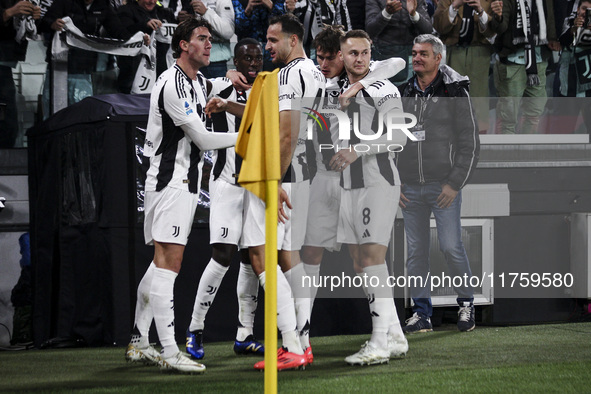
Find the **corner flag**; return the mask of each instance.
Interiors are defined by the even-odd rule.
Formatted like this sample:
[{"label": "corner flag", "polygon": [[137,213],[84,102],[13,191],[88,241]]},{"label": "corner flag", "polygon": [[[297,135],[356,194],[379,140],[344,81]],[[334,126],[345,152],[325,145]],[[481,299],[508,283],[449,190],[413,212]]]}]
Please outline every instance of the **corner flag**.
[{"label": "corner flag", "polygon": [[278,183],[280,176],[279,111],[278,96],[278,69],[272,72],[263,72],[259,73],[254,83],[246,105],[240,128],[236,147],[236,151],[243,159],[238,181],[240,185],[266,202],[265,216],[265,271],[266,275],[265,292],[265,364],[264,381],[265,393],[273,394],[277,393],[277,317],[277,232],[278,210]]},{"label": "corner flag", "polygon": [[280,170],[279,139],[279,115],[278,92],[278,69],[272,72],[263,72],[259,73],[254,83],[246,105],[236,145],[236,152],[242,157],[243,161],[238,180],[240,185],[266,202],[265,181],[270,180],[280,181]]}]

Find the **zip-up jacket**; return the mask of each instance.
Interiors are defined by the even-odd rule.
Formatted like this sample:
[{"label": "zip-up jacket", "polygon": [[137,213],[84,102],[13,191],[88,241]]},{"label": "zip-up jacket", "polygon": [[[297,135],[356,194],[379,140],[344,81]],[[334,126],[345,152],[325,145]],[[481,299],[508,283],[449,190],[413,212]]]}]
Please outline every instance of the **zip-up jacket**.
[{"label": "zip-up jacket", "polygon": [[469,94],[469,81],[467,77],[462,76],[448,66],[442,65],[434,81],[423,92],[415,86],[416,75],[400,87],[405,113],[413,113],[417,118],[417,126],[413,129],[419,136],[424,129],[424,141],[408,141],[403,151],[397,155],[397,166],[403,184],[422,184],[433,182],[448,184],[454,189],[459,191],[468,181],[477,165],[480,149],[478,129]]}]

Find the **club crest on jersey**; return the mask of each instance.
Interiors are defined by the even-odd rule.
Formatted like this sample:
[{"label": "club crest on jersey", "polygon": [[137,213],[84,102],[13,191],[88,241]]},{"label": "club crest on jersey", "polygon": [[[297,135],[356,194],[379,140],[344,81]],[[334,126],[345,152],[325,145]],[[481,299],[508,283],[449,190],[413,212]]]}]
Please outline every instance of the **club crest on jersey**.
[{"label": "club crest on jersey", "polygon": [[189,115],[194,112],[193,111],[190,106],[190,104],[186,101],[185,100],[184,106],[186,115]]}]

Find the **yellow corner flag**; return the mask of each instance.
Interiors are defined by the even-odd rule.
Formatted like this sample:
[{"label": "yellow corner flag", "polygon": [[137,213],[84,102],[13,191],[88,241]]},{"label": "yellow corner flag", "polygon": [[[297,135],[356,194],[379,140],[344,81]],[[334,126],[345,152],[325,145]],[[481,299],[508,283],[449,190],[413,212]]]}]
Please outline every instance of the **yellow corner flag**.
[{"label": "yellow corner flag", "polygon": [[277,256],[278,182],[280,178],[279,111],[278,98],[278,69],[272,72],[262,72],[257,76],[248,99],[240,128],[236,147],[236,151],[243,159],[238,181],[240,185],[266,202],[265,218],[266,237],[265,244],[265,270],[266,274],[265,293],[265,364],[264,381],[265,393],[272,394],[277,393],[277,317]]},{"label": "yellow corner flag", "polygon": [[243,161],[238,180],[239,184],[266,202],[265,180],[280,180],[279,129],[278,78],[278,69],[272,72],[262,72],[257,76],[248,99],[240,127],[238,139],[236,145],[236,152],[242,157]]}]

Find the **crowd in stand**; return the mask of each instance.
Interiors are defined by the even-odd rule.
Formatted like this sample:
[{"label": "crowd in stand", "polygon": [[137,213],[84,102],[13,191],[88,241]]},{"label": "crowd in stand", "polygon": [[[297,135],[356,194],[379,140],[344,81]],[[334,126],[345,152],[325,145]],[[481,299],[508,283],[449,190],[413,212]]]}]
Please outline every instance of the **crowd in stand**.
[{"label": "crowd in stand", "polygon": [[[408,61],[414,38],[420,34],[431,33],[438,34],[447,47],[446,63],[461,74],[469,77],[471,97],[498,96],[496,128],[488,133],[536,133],[540,116],[547,105],[546,76],[554,73],[555,79],[552,91],[554,96],[587,97],[591,96],[591,0],[285,0],[0,0],[0,144],[0,148],[13,147],[17,131],[16,91],[11,69],[25,59],[28,40],[43,39],[47,47],[48,70],[44,92],[44,117],[50,114],[52,67],[53,35],[65,29],[67,16],[83,34],[99,37],[108,37],[125,41],[138,32],[144,33],[144,44],[149,45],[156,32],[168,24],[176,24],[193,17],[203,17],[213,26],[211,64],[201,71],[208,78],[226,76],[228,62],[231,58],[230,41],[235,34],[239,40],[250,36],[265,45],[268,18],[291,11],[301,20],[306,29],[304,43],[311,58],[315,57],[310,43],[325,24],[339,24],[347,30],[363,27],[373,40],[373,55],[376,60],[399,56]],[[67,105],[94,94],[117,92],[130,93],[143,54],[132,56],[112,55],[79,48],[70,48],[67,66]],[[156,39],[155,71],[157,76],[170,65],[169,43]],[[482,133],[488,128],[488,105],[475,103]],[[398,85],[405,82],[410,76],[410,65],[391,80]],[[265,50],[264,70],[274,68]],[[589,111],[582,111],[587,124],[591,125]],[[489,88],[489,73],[491,69],[494,83]],[[577,114],[582,108],[568,108]]]}]

